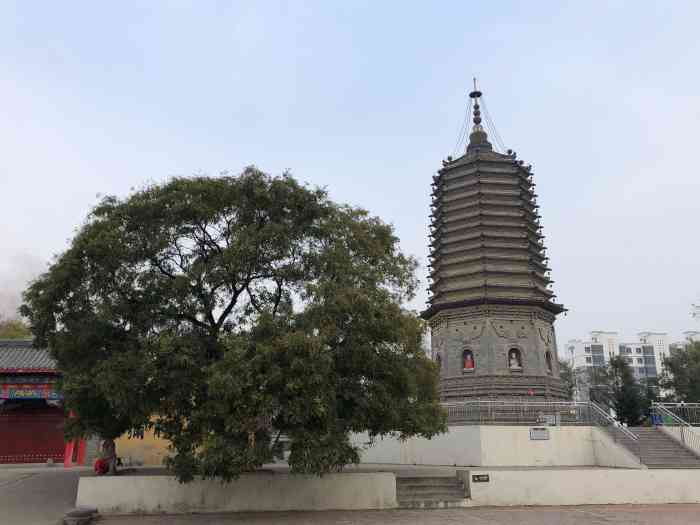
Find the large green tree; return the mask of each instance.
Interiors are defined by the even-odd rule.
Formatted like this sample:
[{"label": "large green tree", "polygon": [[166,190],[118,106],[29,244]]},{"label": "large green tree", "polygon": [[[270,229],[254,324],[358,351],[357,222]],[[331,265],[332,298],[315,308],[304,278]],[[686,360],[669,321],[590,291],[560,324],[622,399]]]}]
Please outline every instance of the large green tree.
[{"label": "large green tree", "polygon": [[700,342],[689,342],[683,346],[672,347],[669,356],[664,361],[664,373],[661,379],[661,386],[668,391],[670,400],[678,402],[700,402]]},{"label": "large green tree", "polygon": [[416,291],[415,260],[402,254],[391,226],[357,208],[334,204],[323,190],[302,186],[290,176],[271,177],[251,167],[238,176],[180,178],[139,191],[123,200],[108,196],[94,209],[68,248],[25,293],[22,313],[29,319],[37,344],[48,344],[64,374],[63,391],[67,405],[76,413],[68,432],[113,438],[125,432],[139,434],[150,425],[173,444],[169,465],[182,481],[197,475],[229,480],[272,459],[283,434],[290,444],[289,464],[294,472],[324,473],[358,461],[358,449],[348,440],[351,432],[368,432],[371,438],[386,435],[430,437],[445,430],[445,416],[438,402],[436,369],[421,350],[422,321],[401,306]]}]

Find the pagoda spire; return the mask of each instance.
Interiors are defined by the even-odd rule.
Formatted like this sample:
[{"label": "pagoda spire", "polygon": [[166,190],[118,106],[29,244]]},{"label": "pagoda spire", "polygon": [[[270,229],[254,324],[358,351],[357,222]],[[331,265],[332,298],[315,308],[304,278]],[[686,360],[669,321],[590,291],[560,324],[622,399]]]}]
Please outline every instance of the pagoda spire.
[{"label": "pagoda spire", "polygon": [[488,136],[482,125],[481,112],[479,101],[483,93],[477,88],[477,79],[473,78],[474,86],[473,91],[469,93],[469,97],[474,100],[473,113],[473,126],[469,138],[469,143],[467,146],[467,152],[468,152],[480,149],[487,150],[492,150],[492,146],[488,141]]}]

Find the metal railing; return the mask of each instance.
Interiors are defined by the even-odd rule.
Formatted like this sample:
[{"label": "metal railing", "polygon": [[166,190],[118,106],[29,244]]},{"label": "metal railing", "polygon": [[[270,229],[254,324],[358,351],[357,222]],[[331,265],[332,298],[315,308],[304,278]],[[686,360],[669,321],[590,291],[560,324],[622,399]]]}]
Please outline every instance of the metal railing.
[{"label": "metal railing", "polygon": [[665,403],[652,403],[651,412],[654,420],[657,425],[665,430],[675,439],[698,456],[700,458],[700,435],[692,425],[667,408]]},{"label": "metal railing", "polygon": [[700,403],[654,403],[655,406],[659,406],[674,414],[681,419],[693,426],[700,426]]},{"label": "metal railing", "polygon": [[613,439],[613,441],[622,445],[632,452],[641,463],[643,464],[641,447],[639,441],[639,437],[627,428],[623,426],[615,419],[598,405],[590,400],[589,404],[591,408],[592,418],[592,423],[596,426],[606,431]]},{"label": "metal railing", "polygon": [[501,401],[476,400],[454,403],[443,403],[448,413],[448,422],[452,424],[494,424],[517,425],[549,424],[586,425],[589,420],[587,403],[569,402],[523,401]]},{"label": "metal railing", "polygon": [[593,402],[558,401],[554,402],[542,401],[504,401],[475,400],[456,403],[442,403],[447,412],[449,425],[523,425],[532,426],[536,425],[561,426],[594,426],[605,430],[612,439],[629,449],[636,457],[640,458],[639,437],[618,422],[604,410]]}]

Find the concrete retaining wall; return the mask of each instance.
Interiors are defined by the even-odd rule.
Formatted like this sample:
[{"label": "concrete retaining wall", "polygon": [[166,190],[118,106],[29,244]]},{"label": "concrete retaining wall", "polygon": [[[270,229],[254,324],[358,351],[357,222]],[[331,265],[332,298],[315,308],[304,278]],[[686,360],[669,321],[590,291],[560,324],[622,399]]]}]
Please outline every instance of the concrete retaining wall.
[{"label": "concrete retaining wall", "polygon": [[530,439],[530,427],[502,426],[481,426],[482,461],[479,465],[494,466],[590,466],[595,465],[595,457],[591,440],[591,427],[547,427],[549,434],[549,439],[540,441]]},{"label": "concrete retaining wall", "polygon": [[182,485],[172,476],[145,476],[82,477],[79,482],[76,505],[96,507],[103,514],[144,513],[230,512],[245,511],[327,510],[389,509],[397,507],[395,474],[391,473],[349,473],[331,474],[321,477],[301,476],[273,473],[256,473],[243,475],[237,480],[228,484],[202,480]]},{"label": "concrete retaining wall", "polygon": [[[448,433],[436,436],[431,440],[419,438],[410,439],[403,441],[389,437],[382,439],[377,439],[371,447],[366,447],[361,456],[361,462],[366,463],[375,463],[417,465],[481,465],[481,434],[479,426],[456,426],[450,428]],[[352,442],[357,445],[366,446],[369,440],[367,433],[352,435]]]},{"label": "concrete retaining wall", "polygon": [[[700,503],[700,470],[685,469],[665,470],[585,469],[550,470],[503,470],[471,469],[469,473],[471,500],[472,506],[558,505],[623,504],[690,503]],[[489,474],[489,482],[473,482],[472,475]]]},{"label": "concrete retaining wall", "polygon": [[[437,436],[431,440],[415,438],[404,441],[388,438],[377,440],[374,445],[365,449],[361,457],[363,463],[418,465],[491,466],[517,466],[522,467],[545,466],[598,466],[632,468],[641,468],[639,461],[626,449],[614,442],[606,432],[593,427],[548,427],[549,440],[530,440],[530,428],[523,426],[474,426],[451,426],[448,433]],[[353,443],[364,446],[369,440],[366,434],[353,435]]]},{"label": "concrete retaining wall", "polygon": [[[533,441],[529,439],[529,427],[511,426],[472,426],[451,426],[447,434],[437,436],[431,440],[421,439],[411,439],[401,442],[393,438],[378,439],[372,447],[367,448],[362,455],[362,463],[373,463],[418,465],[499,466],[604,466],[630,468],[641,468],[639,462],[627,449],[616,444],[605,431],[592,427],[549,427],[550,439],[546,441]],[[168,452],[166,442],[148,433],[143,439],[122,437],[117,442],[117,451],[127,464],[161,465]],[[364,445],[369,441],[366,433],[353,435],[352,440],[355,444]]]},{"label": "concrete retaining wall", "polygon": [[640,461],[630,450],[614,441],[613,439],[606,431],[599,428],[592,428],[591,433],[593,449],[595,457],[595,465],[603,467],[629,468],[642,469],[647,468]]}]

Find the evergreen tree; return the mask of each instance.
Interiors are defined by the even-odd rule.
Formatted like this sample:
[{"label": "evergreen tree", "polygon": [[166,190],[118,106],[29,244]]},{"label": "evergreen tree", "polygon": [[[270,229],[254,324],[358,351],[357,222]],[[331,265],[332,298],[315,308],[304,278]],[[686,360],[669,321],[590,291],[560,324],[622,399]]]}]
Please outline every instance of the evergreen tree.
[{"label": "evergreen tree", "polygon": [[575,387],[575,382],[574,373],[570,365],[567,361],[559,359],[559,364],[560,378],[566,390],[567,394],[567,399],[573,399]]},{"label": "evergreen tree", "polygon": [[631,368],[625,359],[620,356],[611,357],[608,367],[608,373],[612,402],[612,407],[615,411],[618,420],[630,426],[637,426],[641,424],[645,415],[645,390],[640,384],[636,382]]}]

